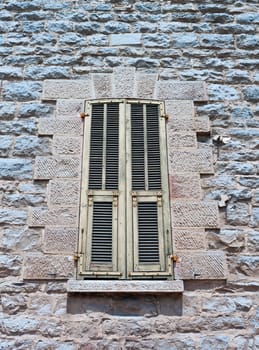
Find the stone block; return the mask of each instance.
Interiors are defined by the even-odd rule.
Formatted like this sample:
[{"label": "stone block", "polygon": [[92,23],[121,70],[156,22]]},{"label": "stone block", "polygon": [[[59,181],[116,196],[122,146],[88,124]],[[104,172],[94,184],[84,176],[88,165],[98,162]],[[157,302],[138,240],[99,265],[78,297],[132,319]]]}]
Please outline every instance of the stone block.
[{"label": "stone block", "polygon": [[233,266],[235,267],[237,271],[234,272],[240,272],[245,275],[248,276],[250,276],[254,278],[258,278],[259,276],[259,259],[258,255],[239,255],[236,262],[236,266],[233,264],[231,264],[231,269]]},{"label": "stone block", "polygon": [[195,128],[197,133],[203,133],[207,134],[210,133],[211,129],[210,124],[210,120],[208,116],[199,116],[195,121],[195,122],[196,127]]},{"label": "stone block", "polygon": [[182,33],[178,34],[173,34],[172,47],[175,48],[184,48],[193,47],[197,47],[198,45],[197,35],[192,33]]},{"label": "stone block", "polygon": [[113,46],[120,46],[137,45],[141,45],[141,34],[135,33],[132,33],[128,34],[112,34],[110,37],[110,45]]},{"label": "stone block", "polygon": [[136,85],[137,92],[137,96],[140,98],[148,99],[152,99],[154,95],[154,91],[156,82],[158,77],[157,74],[148,74],[140,73],[136,75],[136,81],[137,87]]},{"label": "stone block", "polygon": [[234,36],[229,34],[201,34],[200,37],[200,43],[201,47],[216,49],[219,48],[233,48],[234,46]]},{"label": "stone block", "polygon": [[64,117],[64,116],[69,117],[78,117],[80,112],[83,112],[84,108],[84,100],[80,99],[68,99],[70,100],[62,99],[58,99],[56,105],[56,112],[57,116]]},{"label": "stone block", "polygon": [[31,251],[35,251],[40,249],[41,231],[41,229],[37,229],[15,228],[6,228],[3,230],[2,239],[0,245],[0,247],[7,251]]},{"label": "stone block", "polygon": [[0,155],[1,157],[5,157],[8,156],[8,155],[11,150],[11,149],[13,142],[13,137],[7,136],[0,136]]},{"label": "stone block", "polygon": [[80,168],[79,170],[80,160],[78,157],[61,157],[57,158],[51,157],[36,157],[34,173],[34,179],[41,179],[62,178],[78,178],[80,174]]},{"label": "stone block", "polygon": [[169,164],[170,174],[177,172],[198,172],[202,174],[210,174],[214,172],[213,167],[213,157],[211,149],[203,149],[181,150],[176,149],[172,150],[170,148],[169,153]]},{"label": "stone block", "polygon": [[92,94],[91,83],[90,79],[83,80],[45,80],[43,86],[43,92],[42,99],[45,100],[70,99],[89,99],[93,98]]},{"label": "stone block", "polygon": [[40,95],[42,87],[40,83],[36,82],[21,82],[17,83],[11,82],[4,82],[3,85],[3,96],[5,100],[10,101],[20,101],[35,100],[40,98]]},{"label": "stone block", "polygon": [[246,203],[236,202],[238,203],[229,203],[227,206],[226,215],[226,219],[229,225],[230,224],[236,226],[242,225],[246,225],[248,224],[250,215],[249,214],[249,205]]},{"label": "stone block", "polygon": [[23,118],[32,117],[45,117],[51,115],[53,112],[53,108],[51,105],[40,103],[35,103],[37,102],[33,103],[25,103],[21,104],[18,116]]},{"label": "stone block", "polygon": [[79,116],[77,117],[79,118],[44,118],[40,119],[39,128],[39,135],[54,135],[52,134],[59,135],[66,135],[75,136],[82,135],[83,131],[83,122]]},{"label": "stone block", "polygon": [[258,102],[259,100],[259,87],[257,86],[249,86],[244,88],[243,87],[242,93],[243,91],[244,96],[247,101],[256,102]]},{"label": "stone block", "polygon": [[113,97],[118,98],[130,98],[134,97],[134,93],[135,73],[135,68],[127,67],[120,67],[114,69],[112,86],[113,84]]},{"label": "stone block", "polygon": [[190,173],[175,173],[169,176],[170,192],[170,196],[171,200],[184,198],[199,199],[201,198],[201,192],[200,177],[198,174]]},{"label": "stone block", "polygon": [[68,137],[58,136],[54,136],[53,139],[53,154],[56,155],[60,154],[63,155],[79,155],[81,152],[81,148],[82,138],[80,137],[72,137],[66,136]]},{"label": "stone block", "polygon": [[168,132],[174,132],[178,131],[181,132],[194,131],[195,129],[194,106],[192,101],[184,101],[181,100],[177,101],[166,101],[165,104],[166,113],[170,116],[169,117],[167,125]]},{"label": "stone block", "polygon": [[29,213],[29,226],[34,227],[55,226],[67,226],[78,227],[78,208],[71,207],[67,208],[49,209],[45,208],[39,207],[37,208],[30,208]]},{"label": "stone block", "polygon": [[168,136],[168,143],[169,149],[179,148],[186,147],[191,147],[193,148],[197,146],[196,134],[193,132],[175,132],[171,129],[169,129]]},{"label": "stone block", "polygon": [[157,293],[165,292],[167,293],[178,292],[176,293],[183,292],[183,281],[132,281],[128,280],[114,281],[83,281],[71,279],[67,283],[68,292],[94,292],[92,293],[101,292],[119,293],[138,292],[136,293],[142,292],[147,293],[149,292],[154,293],[159,292]]},{"label": "stone block", "polygon": [[223,252],[217,251],[210,251],[206,252],[191,252],[187,253],[180,252],[176,254],[179,256],[179,261],[176,265],[175,270],[175,278],[178,279],[226,279],[227,277],[227,269],[226,265],[225,256]]},{"label": "stone block", "polygon": [[13,118],[15,116],[16,108],[16,104],[11,102],[0,102],[0,118],[2,119],[6,119]]},{"label": "stone block", "polygon": [[106,23],[104,27],[103,34],[117,34],[126,33],[130,33],[130,27],[128,23],[126,23],[115,21],[111,21],[107,23]]},{"label": "stone block", "polygon": [[3,209],[4,208],[0,209],[0,224],[20,225],[24,225],[26,222],[27,216],[27,212],[19,210]]},{"label": "stone block", "polygon": [[143,44],[144,46],[149,48],[156,47],[165,48],[169,48],[171,44],[171,39],[169,35],[160,33],[155,33],[153,34],[147,34],[143,35]]},{"label": "stone block", "polygon": [[25,69],[25,77],[26,79],[35,80],[56,79],[69,78],[70,70],[70,69],[66,67],[52,66],[44,66],[29,66],[29,67]]},{"label": "stone block", "polygon": [[191,228],[189,229],[174,229],[173,232],[173,244],[174,250],[178,251],[179,250],[202,250],[206,249],[206,245],[205,232],[203,229],[199,229]]},{"label": "stone block", "polygon": [[11,315],[15,314],[19,312],[23,312],[26,309],[27,305],[26,300],[23,295],[13,295],[15,296],[9,295],[2,295],[1,300],[2,305],[4,313],[11,314]]},{"label": "stone block", "polygon": [[1,67],[0,68],[0,79],[3,80],[7,79],[5,80],[19,79],[23,77],[23,73],[21,68],[15,67],[3,66]]},{"label": "stone block", "polygon": [[211,201],[193,202],[178,201],[176,202],[172,202],[172,219],[173,227],[196,227],[215,228],[219,227],[218,216],[218,208],[217,203]]},{"label": "stone block", "polygon": [[[33,334],[37,333],[40,325],[39,321],[33,318],[26,317],[19,315],[15,316],[17,317],[7,318],[1,320],[1,330],[2,328],[4,334],[9,335],[16,336],[20,336],[24,334]],[[25,346],[29,345],[27,343]],[[21,342],[20,345],[22,345]]]},{"label": "stone block", "polygon": [[5,255],[1,254],[0,257],[0,276],[1,278],[13,276],[16,276],[20,274],[22,265],[22,258],[16,255]]},{"label": "stone block", "polygon": [[2,204],[6,206],[18,208],[24,208],[28,206],[37,206],[41,204],[42,206],[45,201],[45,196],[35,194],[31,194],[11,193],[5,193],[2,198]]},{"label": "stone block", "polygon": [[23,133],[34,134],[37,132],[37,124],[35,120],[31,119],[26,119],[24,120],[20,120],[4,121],[0,121],[0,134],[6,134],[11,135],[9,134],[19,135]]},{"label": "stone block", "polygon": [[156,86],[156,94],[155,98],[162,100],[183,100],[204,101],[208,100],[206,89],[205,82],[201,81],[190,82],[170,81],[157,81]]},{"label": "stone block", "polygon": [[76,247],[78,235],[78,230],[79,229],[62,227],[54,228],[47,227],[45,230],[44,234],[43,245],[44,252],[49,253],[59,253],[64,252],[68,253],[72,255],[76,251]]},{"label": "stone block", "polygon": [[110,97],[111,96],[112,86],[112,78],[111,74],[106,74],[96,73],[92,75],[93,81],[95,98],[99,99],[104,98]]},{"label": "stone block", "polygon": [[80,182],[79,180],[75,181],[65,180],[61,179],[63,180],[51,180],[49,183],[49,201],[50,205],[59,205],[66,206],[77,205],[79,204],[80,192]]},{"label": "stone block", "polygon": [[240,95],[237,89],[233,88],[235,87],[219,84],[210,84],[209,91],[210,100],[213,101],[217,101],[234,100],[238,100],[240,99]]},{"label": "stone block", "polygon": [[25,258],[23,279],[34,279],[39,280],[44,279],[48,280],[49,279],[53,280],[54,279],[67,279],[73,277],[74,266],[74,262],[72,256],[48,255],[30,255]]},{"label": "stone block", "polygon": [[42,138],[35,136],[29,136],[25,135],[27,136],[20,136],[16,138],[16,141],[14,149],[13,155],[18,156],[25,156],[34,158],[36,156],[42,155],[47,155],[51,154],[51,141],[49,138],[45,137],[46,138]]}]

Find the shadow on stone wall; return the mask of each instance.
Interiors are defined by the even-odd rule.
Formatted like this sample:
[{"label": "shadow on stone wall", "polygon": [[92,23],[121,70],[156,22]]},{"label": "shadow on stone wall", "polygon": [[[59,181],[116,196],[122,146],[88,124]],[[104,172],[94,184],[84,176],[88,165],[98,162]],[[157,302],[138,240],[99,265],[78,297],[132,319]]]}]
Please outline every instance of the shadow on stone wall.
[{"label": "shadow on stone wall", "polygon": [[180,316],[182,315],[182,296],[180,293],[157,295],[151,295],[123,294],[112,295],[108,293],[95,295],[83,293],[72,293],[68,295],[67,308],[67,312],[71,314],[77,314],[91,312],[104,312],[112,315],[125,316],[148,316],[152,317],[157,315]]}]

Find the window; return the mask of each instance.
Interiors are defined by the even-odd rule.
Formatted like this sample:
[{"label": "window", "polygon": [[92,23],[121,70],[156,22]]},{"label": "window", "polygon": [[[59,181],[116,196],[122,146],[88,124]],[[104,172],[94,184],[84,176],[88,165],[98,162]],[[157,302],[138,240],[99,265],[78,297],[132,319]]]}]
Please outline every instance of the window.
[{"label": "window", "polygon": [[122,100],[103,100],[86,102],[86,114],[84,130],[84,139],[80,226],[78,278],[86,279],[91,278],[111,278],[130,279],[139,278],[143,279],[154,278],[162,279],[172,276],[170,263],[171,245],[170,212],[169,204],[167,154],[164,111],[163,103],[156,101]]}]

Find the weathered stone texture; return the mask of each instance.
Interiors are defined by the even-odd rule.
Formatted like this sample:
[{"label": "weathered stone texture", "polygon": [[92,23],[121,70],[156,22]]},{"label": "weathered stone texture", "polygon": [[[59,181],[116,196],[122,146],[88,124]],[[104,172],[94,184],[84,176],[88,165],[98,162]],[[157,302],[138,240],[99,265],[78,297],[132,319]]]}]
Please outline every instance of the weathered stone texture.
[{"label": "weathered stone texture", "polygon": [[73,208],[68,207],[68,208],[51,209],[43,208],[32,208],[30,209],[30,213],[29,222],[30,226],[40,227],[49,225],[52,226],[59,226],[64,225],[77,227],[78,223],[78,212],[77,208]]},{"label": "weathered stone texture", "polygon": [[198,202],[177,201],[179,202],[172,201],[172,216],[173,226],[176,227],[219,227],[218,216],[218,210],[217,205],[213,202],[204,202],[206,201]]},{"label": "weathered stone texture", "polygon": [[173,232],[173,240],[174,248],[176,251],[181,250],[201,250],[206,249],[206,242],[205,231],[201,229],[198,229],[190,228],[188,229],[174,229]]},{"label": "weathered stone texture", "polygon": [[58,136],[54,136],[53,139],[53,154],[70,155],[76,155],[80,154],[81,150],[81,146],[82,140],[80,137]]},{"label": "weathered stone texture", "polygon": [[61,157],[57,158],[51,157],[37,157],[36,159],[34,173],[34,179],[40,179],[63,178],[75,178],[79,177],[79,166],[80,162],[78,157],[65,157],[61,158]]},{"label": "weathered stone texture", "polygon": [[83,80],[74,80],[76,81],[68,80],[55,80],[57,81],[49,80],[45,80],[43,87],[43,99],[47,100],[68,99],[91,99],[92,97],[91,92],[90,81],[87,79]]},{"label": "weathered stone texture", "polygon": [[179,150],[173,149],[169,149],[169,167],[171,172],[196,172],[200,173],[207,174],[213,173],[213,160],[212,153],[210,149]]},{"label": "weathered stone texture", "polygon": [[82,128],[83,124],[79,117],[77,118],[79,119],[73,118],[46,118],[40,120],[39,129],[39,134],[42,135],[51,135],[55,134],[56,135],[72,135],[77,136],[82,134]]},{"label": "weathered stone texture", "polygon": [[200,199],[201,198],[200,177],[197,173],[197,175],[192,173],[175,173],[175,174],[169,176],[170,190],[170,195],[172,200],[184,198]]},{"label": "weathered stone texture", "polygon": [[179,261],[176,265],[175,272],[175,277],[181,279],[216,279],[227,278],[227,271],[225,263],[224,256],[222,252],[210,252],[198,253],[192,252],[190,253],[179,253]]},{"label": "weathered stone texture", "polygon": [[59,180],[51,180],[49,183],[49,197],[50,205],[59,205],[64,206],[75,205],[79,205],[80,189],[80,183],[79,181]]},{"label": "weathered stone texture", "polygon": [[[258,127],[258,46],[257,27],[259,22],[258,1],[128,1],[67,1],[41,0],[27,1],[5,0],[0,5],[0,158],[0,314],[0,350],[83,350],[114,349],[159,350],[163,349],[214,350],[228,349],[255,350],[259,348],[258,279],[259,270],[258,251],[259,204]],[[170,161],[173,251],[175,255],[175,278],[185,279],[183,295],[176,293],[144,294],[128,294],[120,295],[67,293],[65,280],[76,275],[72,258],[78,239],[78,204],[83,121],[78,114],[84,110],[85,99],[125,98],[156,99],[165,101],[165,107]],[[217,134],[229,138],[228,143],[218,145],[212,140]],[[225,259],[228,263],[229,276],[226,269]]]},{"label": "weathered stone texture", "polygon": [[36,279],[34,280],[43,279],[51,280],[56,279],[67,279],[73,276],[74,264],[74,260],[73,262],[72,256],[54,255],[50,256],[44,255],[30,255],[32,256],[27,256],[25,260],[24,279]]},{"label": "weathered stone texture", "polygon": [[44,234],[44,252],[49,253],[57,253],[64,252],[72,254],[76,251],[76,246],[78,233],[78,229],[77,229],[61,227],[59,228],[46,228]]}]

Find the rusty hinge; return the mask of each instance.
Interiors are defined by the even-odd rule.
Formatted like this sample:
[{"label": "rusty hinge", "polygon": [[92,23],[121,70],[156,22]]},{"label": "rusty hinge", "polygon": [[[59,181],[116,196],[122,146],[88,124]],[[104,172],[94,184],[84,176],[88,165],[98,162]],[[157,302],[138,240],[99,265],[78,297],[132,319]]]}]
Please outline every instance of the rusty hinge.
[{"label": "rusty hinge", "polygon": [[168,120],[169,119],[169,115],[166,113],[160,116],[163,118],[165,118],[165,120]]},{"label": "rusty hinge", "polygon": [[80,118],[84,119],[85,117],[89,117],[89,114],[84,112],[80,112]]}]

